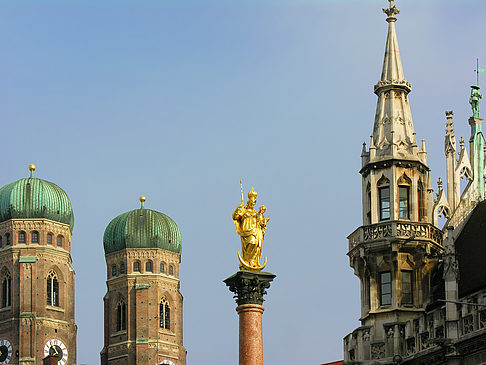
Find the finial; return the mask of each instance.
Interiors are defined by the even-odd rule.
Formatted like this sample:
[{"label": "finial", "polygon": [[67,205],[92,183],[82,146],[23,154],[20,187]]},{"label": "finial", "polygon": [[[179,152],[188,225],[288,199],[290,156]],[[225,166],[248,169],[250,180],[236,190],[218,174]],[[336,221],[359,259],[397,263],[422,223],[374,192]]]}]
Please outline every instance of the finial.
[{"label": "finial", "polygon": [[451,110],[452,111],[445,111],[446,118],[449,120],[450,119],[452,119],[452,117],[454,114],[455,113]]},{"label": "finial", "polygon": [[29,167],[30,174],[30,178],[33,178],[33,174],[36,169],[36,166],[34,164],[30,164]]},{"label": "finial", "polygon": [[139,209],[144,209],[144,202],[146,201],[146,197],[142,195],[142,196],[139,197],[139,201],[141,202],[141,208]]},{"label": "finial", "polygon": [[383,11],[388,17],[386,20],[388,22],[392,22],[396,21],[395,15],[399,14],[400,12],[396,7],[394,4],[394,0],[388,0],[390,4],[389,7],[390,8],[382,9]]},{"label": "finial", "polygon": [[465,148],[464,147],[465,142],[462,136],[461,135],[460,142],[459,140],[461,150]]},{"label": "finial", "polygon": [[477,65],[475,70],[473,71],[476,73],[477,79],[477,84],[476,84],[479,88],[479,74],[485,71],[485,69],[481,67],[479,67],[479,60],[477,57]]},{"label": "finial", "polygon": [[442,191],[442,187],[443,183],[440,177],[439,178],[437,183],[439,192]]}]

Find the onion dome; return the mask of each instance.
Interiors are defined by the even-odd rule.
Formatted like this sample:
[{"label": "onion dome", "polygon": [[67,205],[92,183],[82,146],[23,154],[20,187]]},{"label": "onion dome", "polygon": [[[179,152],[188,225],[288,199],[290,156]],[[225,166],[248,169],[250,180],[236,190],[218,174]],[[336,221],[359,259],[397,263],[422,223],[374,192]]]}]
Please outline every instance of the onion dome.
[{"label": "onion dome", "polygon": [[34,164],[28,167],[31,172],[30,177],[21,179],[6,185],[0,188],[0,223],[10,219],[37,219],[42,218],[69,225],[72,231],[74,224],[74,216],[71,203],[66,193],[54,183],[32,177],[35,170]]},{"label": "onion dome", "polygon": [[111,221],[105,230],[103,240],[105,254],[107,254],[129,248],[141,249],[158,248],[180,254],[182,247],[181,233],[175,222],[168,216],[155,210],[145,209],[143,205],[145,197],[140,197],[141,204],[141,208],[129,211],[118,216]]}]

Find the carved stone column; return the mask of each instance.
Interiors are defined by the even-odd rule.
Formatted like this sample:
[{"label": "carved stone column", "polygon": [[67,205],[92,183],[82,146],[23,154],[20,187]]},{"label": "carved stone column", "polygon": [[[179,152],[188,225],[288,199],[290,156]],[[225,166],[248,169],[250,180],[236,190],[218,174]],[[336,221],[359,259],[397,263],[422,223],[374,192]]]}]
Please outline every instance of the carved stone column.
[{"label": "carved stone column", "polygon": [[273,274],[264,272],[254,272],[242,270],[223,281],[235,295],[234,296],[238,305],[236,309],[239,316],[239,365],[263,365],[263,360],[262,316],[264,309],[262,305],[264,300],[263,297],[270,286],[270,282],[277,276]]}]

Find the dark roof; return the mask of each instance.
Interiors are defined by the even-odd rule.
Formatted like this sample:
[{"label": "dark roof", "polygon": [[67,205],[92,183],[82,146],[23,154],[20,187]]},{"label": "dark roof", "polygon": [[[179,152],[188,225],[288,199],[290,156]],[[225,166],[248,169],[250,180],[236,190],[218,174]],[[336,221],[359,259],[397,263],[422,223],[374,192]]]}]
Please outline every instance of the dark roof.
[{"label": "dark roof", "polygon": [[481,201],[474,209],[468,220],[465,224],[460,234],[455,241],[455,246],[459,267],[459,298],[480,290],[486,287],[486,272],[485,268],[486,258],[486,201]]}]

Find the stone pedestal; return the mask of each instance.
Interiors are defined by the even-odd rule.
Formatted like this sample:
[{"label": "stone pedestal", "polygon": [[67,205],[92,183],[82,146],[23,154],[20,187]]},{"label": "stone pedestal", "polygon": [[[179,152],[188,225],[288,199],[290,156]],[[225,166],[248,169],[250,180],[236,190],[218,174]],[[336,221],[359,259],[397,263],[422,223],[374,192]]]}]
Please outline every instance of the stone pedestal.
[{"label": "stone pedestal", "polygon": [[238,305],[236,309],[239,316],[239,365],[263,365],[263,360],[262,316],[264,310],[263,303],[263,297],[270,286],[270,282],[276,277],[274,274],[263,272],[254,272],[243,270],[233,275],[224,281],[231,291],[236,294],[234,296]]}]

